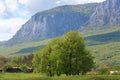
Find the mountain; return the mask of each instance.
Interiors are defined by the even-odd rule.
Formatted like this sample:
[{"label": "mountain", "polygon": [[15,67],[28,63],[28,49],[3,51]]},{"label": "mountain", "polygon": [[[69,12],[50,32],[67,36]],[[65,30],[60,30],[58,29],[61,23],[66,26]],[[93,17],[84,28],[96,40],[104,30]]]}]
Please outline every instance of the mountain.
[{"label": "mountain", "polygon": [[0,46],[2,46],[2,42],[0,42]]},{"label": "mountain", "polygon": [[72,30],[76,30],[81,29],[83,25],[87,23],[91,15],[94,11],[96,7],[99,4],[97,3],[90,3],[92,4],[76,5],[67,5],[58,7],[45,11],[36,13],[36,14],[32,16],[30,20],[29,20],[23,25],[22,26],[20,30],[18,30],[16,34],[11,39],[4,43],[5,45],[9,46],[17,44],[29,42],[33,41],[37,41],[49,38],[51,38],[62,35],[67,32]]},{"label": "mountain", "polygon": [[79,30],[85,32],[85,33],[94,29],[95,30],[97,30],[101,28],[107,28],[111,26],[111,27],[115,26],[119,27],[120,25],[120,0],[107,0],[99,4],[97,3],[93,3],[81,5],[67,5],[58,7],[48,10],[41,12],[39,12],[32,16],[30,20],[29,20],[24,24],[22,26],[12,38],[4,43],[5,45],[10,46],[17,44],[19,44],[29,42],[42,40],[55,37],[58,36],[60,36],[69,31],[74,30]]},{"label": "mountain", "polygon": [[[16,34],[9,40],[4,43],[6,46],[0,46],[0,54],[3,55],[9,56],[29,54],[34,52],[35,51],[44,47],[50,40],[47,38],[52,38],[58,36],[59,36],[71,30],[79,30],[83,32],[85,39],[86,47],[91,50],[91,54],[95,57],[95,61],[98,66],[109,65],[120,65],[120,19],[120,0],[107,0],[99,4],[95,3],[80,5],[69,5],[57,7],[46,11],[36,13],[36,14],[32,16],[30,20],[29,20],[23,25],[22,26],[20,30],[18,30]],[[0,43],[0,45],[4,44],[2,43]]]},{"label": "mountain", "polygon": [[105,26],[108,25],[106,26],[111,25],[120,25],[120,0],[107,0],[105,1],[98,6],[97,7],[94,13],[91,15],[90,20],[90,24],[93,26],[99,26],[97,25],[101,26]]}]

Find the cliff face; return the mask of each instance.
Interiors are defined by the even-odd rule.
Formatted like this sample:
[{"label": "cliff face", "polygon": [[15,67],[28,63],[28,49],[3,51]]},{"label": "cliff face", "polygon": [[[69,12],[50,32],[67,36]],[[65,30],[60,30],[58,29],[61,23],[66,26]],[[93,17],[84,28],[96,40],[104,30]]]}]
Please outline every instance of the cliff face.
[{"label": "cliff face", "polygon": [[43,15],[36,15],[31,18],[27,23],[22,26],[22,27],[11,40],[8,41],[17,40],[19,40],[16,42],[21,41],[21,42],[24,41],[32,41],[41,40],[46,38],[50,38],[62,35],[63,34],[65,33],[63,32],[67,32],[71,30],[78,30],[80,26],[84,24],[84,21],[85,23],[88,19],[88,17],[79,13],[75,12],[71,12],[67,13],[59,13],[45,16]]},{"label": "cliff face", "polygon": [[90,19],[90,24],[93,25],[103,25],[101,26],[106,25],[120,25],[120,0],[106,0],[106,1],[102,3],[97,7],[95,11],[92,15]]},{"label": "cliff face", "polygon": [[49,38],[54,38],[52,37],[60,36],[69,31],[74,30],[84,30],[82,31],[89,29],[95,29],[95,26],[102,27],[110,25],[115,25],[119,26],[120,24],[120,0],[107,0],[99,4],[94,4],[94,3],[82,5],[68,5],[54,8],[46,11],[40,12],[39,12],[33,16],[32,16],[30,20],[26,22],[16,34],[11,39],[6,42],[5,41],[5,45],[11,46],[12,45],[16,44],[29,42],[33,41],[37,41]]},{"label": "cliff face", "polygon": [[[80,29],[82,25],[83,25],[89,20],[90,16],[93,12],[97,4],[88,4],[84,5],[80,5],[72,6],[73,5],[59,7],[49,10],[43,12],[39,12],[33,16],[32,16],[30,20],[25,23],[19,31],[18,29],[18,32],[12,37],[14,38],[12,38],[6,42],[5,41],[5,45],[6,45],[10,46],[15,44],[24,43],[28,42],[41,40],[49,38],[51,38],[62,35],[67,32],[72,30],[76,30]],[[88,11],[90,12],[87,12]]]}]

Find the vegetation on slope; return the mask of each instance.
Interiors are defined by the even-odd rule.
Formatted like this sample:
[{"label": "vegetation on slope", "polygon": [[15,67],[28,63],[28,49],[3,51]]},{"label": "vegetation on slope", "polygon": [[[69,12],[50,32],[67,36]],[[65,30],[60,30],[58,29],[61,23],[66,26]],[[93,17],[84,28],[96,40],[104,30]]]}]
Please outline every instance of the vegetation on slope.
[{"label": "vegetation on slope", "polygon": [[33,42],[24,44],[21,44],[9,47],[4,46],[0,46],[0,54],[3,55],[8,55],[10,56],[15,55],[13,56],[18,55],[24,54],[22,55],[29,54],[30,54],[41,48],[43,48],[49,41],[49,39],[47,40],[37,42]]},{"label": "vegetation on slope", "polygon": [[120,42],[108,42],[110,43],[103,44],[99,45],[101,44],[87,47],[92,51],[93,56],[94,54],[96,64],[100,66],[107,65],[109,66],[120,65],[120,59],[119,61],[120,57]]},{"label": "vegetation on slope", "polygon": [[[91,50],[93,55],[94,55],[95,59],[95,62],[96,60],[97,64],[106,65],[107,62],[109,66],[110,65],[118,65],[120,64],[119,60],[120,46],[120,28],[118,27],[112,27],[110,28],[102,29],[87,31],[89,32],[84,33],[85,35],[85,39],[86,39],[85,41],[88,48],[89,49]],[[40,48],[44,47],[50,40],[45,40],[43,41],[35,42],[23,44],[18,45],[10,47],[0,47],[0,54],[3,55],[7,55],[11,56],[18,55],[22,55],[20,54],[24,55],[32,53]],[[102,38],[103,37],[105,38]]]}]

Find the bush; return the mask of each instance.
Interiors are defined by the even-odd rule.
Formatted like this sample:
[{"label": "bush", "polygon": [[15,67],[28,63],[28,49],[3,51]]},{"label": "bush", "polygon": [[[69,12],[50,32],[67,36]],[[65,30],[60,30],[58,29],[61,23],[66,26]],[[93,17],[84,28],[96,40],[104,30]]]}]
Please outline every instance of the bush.
[{"label": "bush", "polygon": [[4,65],[2,69],[5,71],[7,70],[5,69],[11,68],[13,67],[9,64],[5,64],[7,65]]},{"label": "bush", "polygon": [[103,69],[99,69],[98,74],[102,75],[107,74],[109,74],[109,70],[107,69],[101,68]]},{"label": "bush", "polygon": [[120,72],[115,72],[111,75],[120,75]]},{"label": "bush", "polygon": [[22,65],[21,68],[22,71],[26,73],[27,71],[27,66],[26,65]]}]

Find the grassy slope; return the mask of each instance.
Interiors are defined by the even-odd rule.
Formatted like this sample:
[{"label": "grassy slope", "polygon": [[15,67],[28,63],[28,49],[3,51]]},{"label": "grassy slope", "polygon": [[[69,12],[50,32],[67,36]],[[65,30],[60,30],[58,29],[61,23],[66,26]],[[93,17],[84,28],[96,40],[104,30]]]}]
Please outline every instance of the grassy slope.
[{"label": "grassy slope", "polygon": [[116,65],[120,65],[120,59],[119,61],[120,57],[120,42],[112,42],[108,43],[99,45],[89,46],[88,47],[91,51],[93,54],[95,58],[95,60],[97,63],[96,64],[101,66],[104,65],[111,65],[109,66]]},{"label": "grassy slope", "polygon": [[96,63],[97,62],[96,64],[101,66],[104,65],[111,65],[109,66],[114,65],[120,65],[120,59],[119,61],[120,57],[120,27],[109,27],[111,28],[106,29],[108,28],[105,29],[93,30],[86,32],[85,35],[86,38],[85,39],[87,46],[88,49],[90,49],[95,58]]},{"label": "grassy slope", "polygon": [[120,26],[113,26],[115,27],[111,26],[106,28],[95,29],[95,26],[94,29],[90,30],[90,29],[86,31],[83,32],[85,36],[86,37],[90,36],[103,34],[110,33],[117,31],[120,31]]},{"label": "grassy slope", "polygon": [[9,73],[2,73],[4,74],[0,74],[0,80],[120,80],[120,76],[118,75],[92,75],[78,76],[66,76],[62,75],[61,77],[56,77],[56,76],[51,78],[44,75],[42,75],[38,73],[37,74],[33,73],[11,73],[13,74]]},{"label": "grassy slope", "polygon": [[[99,64],[102,65],[107,65],[105,64],[112,65],[120,65],[120,59],[119,61],[120,55],[120,28],[118,27],[113,27],[115,28],[103,29],[103,30],[101,29],[96,31],[96,30],[86,32],[88,33],[84,33],[85,35],[85,39],[86,39],[85,41],[87,45],[87,48],[90,49],[95,58],[95,60],[99,66]],[[23,54],[21,55],[32,53],[36,50],[38,50],[38,49],[43,47],[51,40],[43,40],[45,41],[35,42],[23,44],[18,45],[10,47],[0,47],[0,54],[5,55],[13,56],[14,55],[19,55]]]},{"label": "grassy slope", "polygon": [[5,55],[5,56],[9,55],[10,56],[15,55],[19,55],[24,54],[22,55],[27,54],[29,54],[34,52],[39,49],[44,47],[47,43],[48,41],[49,43],[49,40],[45,40],[43,41],[35,42],[23,44],[21,44],[9,47],[4,47],[6,46],[2,47],[1,45],[0,50],[0,55]]}]

